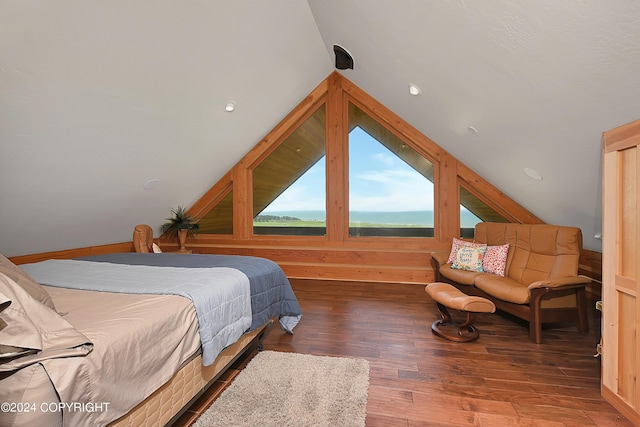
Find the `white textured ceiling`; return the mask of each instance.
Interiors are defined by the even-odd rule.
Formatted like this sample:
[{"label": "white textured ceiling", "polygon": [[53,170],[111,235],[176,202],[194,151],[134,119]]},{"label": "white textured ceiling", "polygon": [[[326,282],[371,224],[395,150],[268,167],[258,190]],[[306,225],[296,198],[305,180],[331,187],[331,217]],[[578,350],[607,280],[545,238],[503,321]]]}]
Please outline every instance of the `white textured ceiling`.
[{"label": "white textured ceiling", "polygon": [[[640,2],[632,0],[569,1],[559,0],[537,1],[422,1],[308,0],[327,47],[338,42],[354,56],[356,65],[347,77],[547,223],[580,226],[583,231],[585,248],[601,251],[601,241],[593,237],[601,232],[601,132],[640,118]],[[525,167],[535,169],[543,177],[542,181],[532,180],[523,171]],[[418,84],[423,93],[418,97],[409,97],[408,83]],[[468,126],[476,127],[478,134],[470,132]]]},{"label": "white textured ceiling", "polygon": [[[172,206],[192,204],[333,70],[332,44],[340,44],[355,57],[355,68],[343,74],[547,223],[580,226],[587,249],[600,250],[600,241],[592,237],[601,232],[601,132],[640,118],[640,2],[633,0],[462,1],[356,0],[187,1],[36,1],[0,1],[0,251],[7,256],[127,241],[135,224],[148,223],[158,228]],[[544,180],[534,181],[522,172],[527,167],[538,171]],[[422,96],[408,96],[409,82],[421,86]],[[222,110],[226,101],[235,100],[238,109],[230,115]],[[145,182],[159,179],[156,189],[144,190]]]},{"label": "white textured ceiling", "polygon": [[[157,229],[177,204],[190,206],[333,70],[331,58],[325,48],[306,1],[121,1],[0,1],[0,252],[9,256],[131,240],[134,225],[147,222]],[[238,105],[234,113],[225,113],[224,104],[231,99]],[[144,184],[151,179],[159,179],[157,188],[145,191]]]}]

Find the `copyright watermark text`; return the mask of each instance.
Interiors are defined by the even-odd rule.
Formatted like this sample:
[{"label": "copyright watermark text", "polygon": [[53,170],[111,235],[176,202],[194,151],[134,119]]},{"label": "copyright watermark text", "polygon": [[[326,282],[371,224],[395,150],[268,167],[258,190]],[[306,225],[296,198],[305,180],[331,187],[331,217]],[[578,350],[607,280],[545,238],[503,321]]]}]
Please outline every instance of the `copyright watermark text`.
[{"label": "copyright watermark text", "polygon": [[38,412],[107,412],[110,404],[109,402],[42,402],[38,403],[30,402],[0,402],[0,413],[15,413]]}]

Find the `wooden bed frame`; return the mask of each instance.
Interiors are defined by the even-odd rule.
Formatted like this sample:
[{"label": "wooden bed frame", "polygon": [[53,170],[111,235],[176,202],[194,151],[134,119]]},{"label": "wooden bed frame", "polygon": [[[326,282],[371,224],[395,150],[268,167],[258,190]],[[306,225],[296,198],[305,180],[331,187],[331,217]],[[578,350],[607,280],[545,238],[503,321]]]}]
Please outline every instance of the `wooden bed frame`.
[{"label": "wooden bed frame", "polygon": [[110,427],[133,427],[168,426],[174,423],[228,368],[248,350],[255,345],[261,350],[263,340],[269,326],[278,321],[274,317],[260,327],[241,336],[237,342],[225,348],[210,366],[202,366],[202,358],[200,354],[191,360],[166,383],[125,415],[117,420],[109,424]]}]

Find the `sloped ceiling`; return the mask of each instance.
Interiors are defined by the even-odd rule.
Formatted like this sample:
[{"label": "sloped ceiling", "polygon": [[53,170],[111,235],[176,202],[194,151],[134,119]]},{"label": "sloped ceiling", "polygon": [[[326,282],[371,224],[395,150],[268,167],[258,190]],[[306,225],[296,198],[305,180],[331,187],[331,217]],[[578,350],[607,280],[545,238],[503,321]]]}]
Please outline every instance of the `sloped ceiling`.
[{"label": "sloped ceiling", "polygon": [[[0,250],[8,256],[112,243],[131,240],[134,225],[141,223],[151,224],[156,233],[171,209],[180,204],[189,207],[333,70],[332,60],[322,41],[306,1],[277,0],[273,1],[98,1],[64,0],[53,2],[35,0],[27,2],[0,1]],[[224,112],[224,104],[231,99],[237,106],[233,113]],[[147,190],[143,187],[150,180],[158,180],[155,188]]]},{"label": "sloped ceiling", "polygon": [[[601,135],[603,131],[640,118],[640,3],[632,1],[470,1],[376,1],[310,0],[311,9],[326,45],[340,44],[353,55],[356,65],[347,77],[544,221],[548,223],[580,226],[583,231],[585,248],[601,251],[601,241],[593,237],[601,232]],[[542,181],[533,180],[524,173],[524,168],[534,169],[543,177]],[[409,82],[418,85],[423,93],[412,98],[408,92]]]},{"label": "sloped ceiling", "polygon": [[[217,2],[189,0],[180,3],[144,1],[64,1],[0,2],[0,251],[8,256],[128,241],[136,223],[149,223],[157,231],[172,206],[192,204],[333,70],[332,44],[340,44],[355,57],[355,68],[344,75],[547,223],[579,226],[583,229],[585,248],[600,250],[600,241],[592,236],[601,232],[601,132],[640,118],[640,3],[633,0],[524,2],[500,0],[477,1],[438,1],[292,0]],[[415,98],[408,94],[408,83],[418,84],[423,93]],[[534,168],[544,179],[532,180],[522,170]],[[236,102],[236,110],[229,114],[222,108],[229,99]]]}]

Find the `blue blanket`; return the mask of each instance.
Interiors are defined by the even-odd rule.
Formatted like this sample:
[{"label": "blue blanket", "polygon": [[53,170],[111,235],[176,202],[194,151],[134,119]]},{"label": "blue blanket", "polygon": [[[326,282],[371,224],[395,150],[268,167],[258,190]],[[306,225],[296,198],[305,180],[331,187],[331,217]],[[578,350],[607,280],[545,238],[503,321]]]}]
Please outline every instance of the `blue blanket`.
[{"label": "blue blanket", "polygon": [[213,363],[218,354],[227,346],[234,343],[250,327],[252,320],[249,280],[245,274],[236,269],[226,267],[206,268],[185,268],[138,265],[128,265],[80,260],[58,260],[54,259],[22,266],[35,280],[44,285],[59,287],[94,291],[139,294],[180,295],[191,300],[197,315],[199,332],[202,348],[203,364],[207,366]]},{"label": "blue blanket", "polygon": [[202,254],[176,254],[164,253],[160,254],[144,253],[117,253],[76,258],[80,260],[121,264],[159,266],[202,268],[211,267],[225,267],[234,268],[242,272],[249,278],[251,298],[252,316],[251,330],[256,329],[274,316],[279,316],[281,328],[291,334],[302,316],[302,311],[288,279],[280,267],[274,262],[268,259],[248,256],[216,255]]}]

